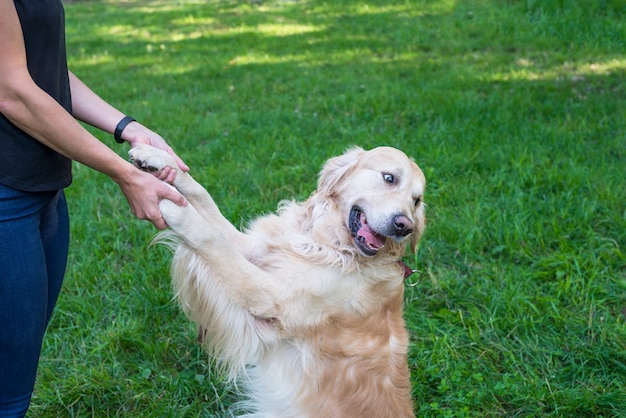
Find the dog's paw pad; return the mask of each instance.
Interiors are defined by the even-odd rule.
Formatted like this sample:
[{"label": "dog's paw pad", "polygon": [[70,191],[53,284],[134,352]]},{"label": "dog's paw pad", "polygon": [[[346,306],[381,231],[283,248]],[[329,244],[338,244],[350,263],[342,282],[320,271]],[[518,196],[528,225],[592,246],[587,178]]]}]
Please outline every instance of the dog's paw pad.
[{"label": "dog's paw pad", "polygon": [[158,172],[167,166],[175,168],[176,167],[176,163],[172,157],[164,151],[147,145],[142,144],[132,148],[129,152],[129,158],[131,163],[138,168],[151,173]]},{"label": "dog's paw pad", "polygon": [[130,160],[133,165],[138,168],[144,171],[152,173],[160,171],[160,169],[152,165],[150,165],[148,161],[131,157]]}]

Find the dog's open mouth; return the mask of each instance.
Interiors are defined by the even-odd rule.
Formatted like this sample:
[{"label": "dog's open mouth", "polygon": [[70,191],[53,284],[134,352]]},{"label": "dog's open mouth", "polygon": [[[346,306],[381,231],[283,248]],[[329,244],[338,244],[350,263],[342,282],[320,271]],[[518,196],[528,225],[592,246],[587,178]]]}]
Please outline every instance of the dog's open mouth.
[{"label": "dog's open mouth", "polygon": [[354,239],[355,244],[361,251],[364,255],[372,256],[376,254],[385,244],[386,237],[374,231],[367,222],[366,216],[361,209],[355,206],[351,210],[349,218],[349,226],[350,232]]}]

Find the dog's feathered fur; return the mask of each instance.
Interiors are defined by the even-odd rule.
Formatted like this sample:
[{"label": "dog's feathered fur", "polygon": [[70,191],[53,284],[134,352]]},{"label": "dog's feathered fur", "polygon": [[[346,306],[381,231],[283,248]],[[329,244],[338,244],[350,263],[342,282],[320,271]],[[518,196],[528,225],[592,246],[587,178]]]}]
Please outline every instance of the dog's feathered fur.
[{"label": "dog's feathered fur", "polygon": [[[414,416],[407,358],[408,337],[402,314],[404,268],[398,263],[404,253],[407,239],[413,252],[425,227],[423,196],[425,184],[423,172],[403,153],[388,146],[368,151],[354,148],[328,161],[320,174],[317,191],[305,202],[281,202],[277,214],[260,217],[243,233],[234,228],[221,214],[209,194],[186,173],[178,172],[173,185],[188,199],[189,205],[182,207],[163,200],[160,208],[172,231],[164,232],[158,240],[167,241],[175,251],[172,266],[172,276],[176,295],[184,311],[204,332],[208,349],[244,387],[248,400],[244,406],[255,417],[357,417],[398,418]],[[144,145],[131,150],[131,159],[142,169],[159,170],[167,166],[176,167],[174,160],[163,152]]]}]

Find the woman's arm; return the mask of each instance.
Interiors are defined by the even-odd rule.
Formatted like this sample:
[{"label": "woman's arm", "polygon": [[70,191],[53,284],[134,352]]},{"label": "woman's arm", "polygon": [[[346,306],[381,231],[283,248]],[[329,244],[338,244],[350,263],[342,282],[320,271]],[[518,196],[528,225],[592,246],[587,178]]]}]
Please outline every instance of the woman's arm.
[{"label": "woman's arm", "polygon": [[[75,75],[71,71],[69,75],[72,98],[72,105],[74,117],[90,125],[109,133],[113,133],[118,123],[125,115],[105,101],[96,94]],[[131,144],[132,147],[139,143],[145,143],[164,150],[171,154],[175,158],[180,169],[187,172],[189,169],[185,163],[176,155],[172,149],[161,136],[144,126],[138,122],[132,122],[122,131],[122,138]]]},{"label": "woman's arm", "polygon": [[102,143],[85,129],[53,99],[35,84],[27,70],[24,42],[19,19],[13,1],[7,0],[0,0],[0,112],[18,127],[47,146],[69,158],[80,162],[107,175],[119,185],[126,197],[132,210],[139,218],[151,220],[157,228],[162,229],[166,227],[158,206],[161,199],[169,199],[180,205],[186,204],[184,197],[179,193],[153,176],[138,170]]}]

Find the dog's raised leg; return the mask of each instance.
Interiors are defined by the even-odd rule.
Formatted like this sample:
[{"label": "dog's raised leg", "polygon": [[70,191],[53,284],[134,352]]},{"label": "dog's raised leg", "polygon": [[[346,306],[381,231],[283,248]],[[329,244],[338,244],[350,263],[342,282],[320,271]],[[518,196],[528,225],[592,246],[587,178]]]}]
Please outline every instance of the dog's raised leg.
[{"label": "dog's raised leg", "polygon": [[[172,268],[172,277],[179,301],[187,315],[210,335],[209,348],[232,367],[241,367],[241,360],[250,361],[251,353],[259,353],[258,344],[269,341],[276,336],[277,328],[271,325],[280,314],[277,306],[278,292],[272,289],[272,282],[268,276],[245,258],[246,250],[252,247],[251,238],[239,231],[223,217],[209,193],[187,173],[178,170],[173,185],[189,200],[189,205],[180,207],[164,199],[160,204],[163,216],[178,238]],[[132,163],[144,171],[155,172],[167,167],[176,168],[175,160],[166,152],[147,145],[139,145],[129,152]]]},{"label": "dog's raised leg", "polygon": [[[256,255],[264,250],[265,244],[262,240],[240,232],[222,215],[210,194],[187,173],[178,169],[173,184],[187,199],[192,211],[184,212],[186,208],[180,208],[167,201],[161,202],[161,207],[166,221],[188,247],[196,249],[213,267],[228,260],[228,266],[222,270],[222,280],[234,283],[232,289],[235,297],[250,289],[250,294],[263,295],[269,285],[274,279],[255,265]],[[132,149],[129,153],[132,163],[144,171],[157,172],[166,167],[177,168],[174,158],[165,151],[143,144]],[[266,307],[262,302],[256,303],[252,300],[239,305],[253,312],[256,316],[275,319],[275,327],[289,328],[303,325],[303,321],[307,321],[310,326],[314,326],[324,318],[324,307],[316,303],[312,309],[318,313],[307,318],[302,318],[292,312],[279,317],[265,311]],[[275,295],[274,301],[278,301],[279,296]]]},{"label": "dog's raised leg", "polygon": [[233,377],[247,363],[255,361],[257,356],[264,351],[263,346],[277,340],[281,312],[278,303],[280,296],[270,276],[248,261],[217,228],[208,222],[190,205],[182,207],[164,199],[159,205],[165,219],[180,241],[172,263],[172,278],[179,302],[190,319],[198,324],[208,335],[207,343],[210,352],[227,364]]},{"label": "dog's raised leg", "polygon": [[129,151],[129,155],[132,163],[139,168],[148,172],[158,172],[166,167],[170,167],[177,170],[176,176],[173,185],[195,208],[201,216],[218,228],[224,233],[231,242],[242,249],[249,248],[254,245],[250,241],[249,237],[243,234],[224,218],[209,193],[187,173],[179,170],[173,157],[164,151],[144,144],[140,144]]}]

